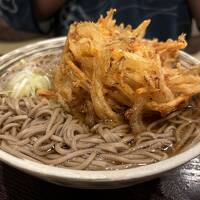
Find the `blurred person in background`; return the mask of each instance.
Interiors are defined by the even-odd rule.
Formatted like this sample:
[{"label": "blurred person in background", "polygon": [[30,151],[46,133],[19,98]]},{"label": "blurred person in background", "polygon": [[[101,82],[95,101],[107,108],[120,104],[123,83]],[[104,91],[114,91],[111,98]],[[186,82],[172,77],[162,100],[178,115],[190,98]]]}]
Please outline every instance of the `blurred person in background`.
[{"label": "blurred person in background", "polygon": [[130,24],[135,27],[145,19],[151,19],[152,21],[147,31],[146,38],[157,38],[161,40],[165,40],[168,38],[176,39],[181,33],[186,33],[188,39],[191,34],[191,29],[192,17],[195,18],[198,27],[200,27],[200,0],[28,0],[0,0],[0,39],[9,40],[18,40],[35,36],[39,34],[54,36],[66,35],[69,25],[75,21],[82,21],[87,20],[92,21],[97,20],[100,14],[104,14],[111,8],[116,8],[117,12],[115,16],[118,24],[122,22],[127,25]]}]

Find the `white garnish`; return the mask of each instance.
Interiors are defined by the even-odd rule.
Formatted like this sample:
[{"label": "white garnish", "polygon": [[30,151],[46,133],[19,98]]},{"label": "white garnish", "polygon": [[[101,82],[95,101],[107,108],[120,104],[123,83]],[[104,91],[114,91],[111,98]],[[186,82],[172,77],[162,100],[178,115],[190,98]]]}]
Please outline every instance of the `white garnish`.
[{"label": "white garnish", "polygon": [[21,71],[16,73],[8,82],[7,87],[8,90],[11,91],[10,95],[15,98],[18,97],[31,96],[35,96],[37,90],[40,89],[46,89],[46,90],[50,89],[51,85],[51,83],[49,79],[41,70],[37,70],[34,68],[26,68]]}]

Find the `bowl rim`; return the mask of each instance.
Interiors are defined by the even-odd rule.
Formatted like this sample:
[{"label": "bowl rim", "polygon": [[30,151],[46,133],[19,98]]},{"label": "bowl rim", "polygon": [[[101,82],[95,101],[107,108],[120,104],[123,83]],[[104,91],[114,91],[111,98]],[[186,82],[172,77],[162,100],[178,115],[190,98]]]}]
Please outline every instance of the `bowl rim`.
[{"label": "bowl rim", "polygon": [[[139,179],[156,175],[166,172],[179,166],[189,161],[194,158],[200,154],[200,142],[191,148],[181,153],[162,161],[144,166],[133,168],[117,170],[109,171],[105,171],[75,170],[66,168],[51,166],[35,162],[25,159],[18,158],[0,149],[0,160],[5,163],[9,165],[19,169],[33,174],[37,174],[41,176],[59,178],[60,180],[64,179],[83,182],[87,181],[88,182],[101,182],[124,181],[136,179]],[[67,37],[58,37],[60,38],[55,38],[37,42],[17,49],[6,54],[0,57],[0,62],[8,59],[14,55],[18,55],[22,52],[30,50],[42,45],[46,45],[46,51],[48,48],[48,44],[51,43],[64,42]],[[182,51],[179,53],[196,65],[200,62],[197,59]],[[2,68],[0,65],[0,71]]]}]

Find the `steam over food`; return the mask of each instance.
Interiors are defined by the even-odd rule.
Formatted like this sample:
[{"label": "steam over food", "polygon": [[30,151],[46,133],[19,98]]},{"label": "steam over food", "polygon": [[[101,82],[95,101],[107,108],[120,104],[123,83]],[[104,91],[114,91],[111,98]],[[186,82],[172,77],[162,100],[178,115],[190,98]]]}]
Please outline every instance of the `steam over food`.
[{"label": "steam over food", "polygon": [[[166,159],[195,145],[200,141],[200,102],[199,98],[200,86],[200,65],[189,66],[179,58],[179,51],[187,46],[184,33],[175,41],[169,39],[165,42],[160,42],[156,39],[150,40],[144,39],[146,30],[151,20],[144,20],[135,30],[130,26],[126,27],[122,24],[118,26],[112,18],[115,10],[111,9],[105,18],[101,16],[97,22],[75,22],[70,28],[59,64],[58,52],[51,55],[49,50],[42,56],[35,55],[20,63],[21,67],[13,66],[0,77],[0,148],[5,151],[17,157],[55,166],[83,170],[109,170],[130,168],[153,163]],[[56,42],[56,52],[58,47]]]}]

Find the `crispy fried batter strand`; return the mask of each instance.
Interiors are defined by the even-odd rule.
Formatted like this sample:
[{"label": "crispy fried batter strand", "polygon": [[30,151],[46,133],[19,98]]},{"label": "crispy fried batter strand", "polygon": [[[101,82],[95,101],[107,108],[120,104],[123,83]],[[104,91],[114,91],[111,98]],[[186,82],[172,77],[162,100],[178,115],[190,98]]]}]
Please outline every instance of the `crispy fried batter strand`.
[{"label": "crispy fried batter strand", "polygon": [[[119,124],[128,119],[132,128],[136,132],[142,131],[142,113],[147,110],[158,111],[164,116],[175,110],[187,105],[188,101],[191,96],[200,92],[200,79],[198,67],[190,70],[183,67],[178,61],[178,57],[179,49],[183,49],[187,45],[184,34],[180,35],[177,41],[169,40],[165,42],[160,42],[156,40],[147,40],[143,38],[145,34],[146,29],[150,23],[150,20],[144,20],[135,30],[130,26],[126,27],[122,24],[118,26],[113,18],[115,10],[111,8],[106,17],[101,16],[97,22],[82,22],[72,24],[69,31],[64,50],[61,63],[55,71],[54,84],[56,92],[67,102],[74,106],[75,110],[84,114],[92,121],[91,116],[87,116],[92,113],[93,118],[100,120],[110,120],[115,124]],[[80,95],[85,95],[81,99]]]}]

